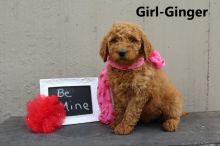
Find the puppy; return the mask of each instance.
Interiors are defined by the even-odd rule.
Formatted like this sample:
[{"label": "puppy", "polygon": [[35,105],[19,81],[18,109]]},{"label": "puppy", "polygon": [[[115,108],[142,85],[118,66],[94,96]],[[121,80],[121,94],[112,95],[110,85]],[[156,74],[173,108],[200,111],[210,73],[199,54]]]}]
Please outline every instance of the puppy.
[{"label": "puppy", "polygon": [[175,131],[180,123],[180,118],[182,114],[182,106],[181,95],[175,87],[169,80],[164,72],[160,69],[156,69],[152,63],[148,60],[149,53],[153,50],[152,46],[144,32],[135,24],[125,22],[123,23],[114,23],[111,29],[106,35],[102,41],[100,51],[100,55],[105,62],[109,56],[115,64],[122,65],[130,65],[134,63],[142,56],[144,56],[145,60],[144,64],[140,67],[133,70],[122,70],[115,68],[111,66],[108,66],[108,82],[111,89],[114,106],[115,114],[116,116],[114,121],[110,125],[110,126],[116,134],[128,134],[132,132],[135,126],[139,120],[145,122],[149,122],[157,118],[162,116],[164,120],[163,127],[165,131]]}]

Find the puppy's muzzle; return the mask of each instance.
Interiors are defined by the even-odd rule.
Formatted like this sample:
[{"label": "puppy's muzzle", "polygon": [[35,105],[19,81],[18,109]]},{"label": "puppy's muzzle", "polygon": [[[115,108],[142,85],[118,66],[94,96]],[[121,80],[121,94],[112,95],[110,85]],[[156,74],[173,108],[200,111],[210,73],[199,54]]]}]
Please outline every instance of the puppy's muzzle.
[{"label": "puppy's muzzle", "polygon": [[126,55],[126,50],[124,48],[120,48],[118,53],[120,57],[125,57]]}]

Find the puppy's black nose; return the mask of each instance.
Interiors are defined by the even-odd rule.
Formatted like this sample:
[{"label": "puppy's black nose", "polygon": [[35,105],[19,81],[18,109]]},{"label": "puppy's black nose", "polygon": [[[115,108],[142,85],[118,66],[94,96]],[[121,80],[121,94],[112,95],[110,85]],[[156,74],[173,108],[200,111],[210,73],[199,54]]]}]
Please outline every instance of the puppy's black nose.
[{"label": "puppy's black nose", "polygon": [[126,54],[126,50],[124,48],[120,48],[118,53],[120,57],[124,57]]}]

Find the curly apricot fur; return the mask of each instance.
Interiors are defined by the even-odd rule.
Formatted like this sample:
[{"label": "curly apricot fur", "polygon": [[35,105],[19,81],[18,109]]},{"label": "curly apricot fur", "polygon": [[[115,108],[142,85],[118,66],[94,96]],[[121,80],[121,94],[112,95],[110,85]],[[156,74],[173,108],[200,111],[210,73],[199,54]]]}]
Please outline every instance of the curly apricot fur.
[{"label": "curly apricot fur", "polygon": [[[163,115],[164,121],[163,126],[164,130],[169,131],[174,131],[177,129],[182,113],[182,104],[181,95],[162,70],[155,69],[153,65],[150,62],[146,61],[144,65],[138,69],[123,71],[109,66],[108,71],[108,79],[112,93],[113,97],[114,107],[116,113],[116,117],[114,121],[110,126],[116,134],[130,134],[139,120],[146,122],[149,122]],[[104,38],[101,45],[100,51],[100,55],[106,62],[107,56],[111,56],[112,60],[119,64],[131,64],[137,60],[141,55],[147,58],[149,54],[153,49],[147,37],[141,28],[135,24],[130,23],[126,22],[114,23],[111,29]],[[126,57],[122,59],[118,55],[118,51],[121,47],[126,49]]]}]

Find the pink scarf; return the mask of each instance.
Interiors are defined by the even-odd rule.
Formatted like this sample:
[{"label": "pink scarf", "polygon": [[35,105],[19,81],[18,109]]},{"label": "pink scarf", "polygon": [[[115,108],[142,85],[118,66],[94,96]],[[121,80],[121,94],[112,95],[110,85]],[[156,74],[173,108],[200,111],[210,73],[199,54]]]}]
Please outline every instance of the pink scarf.
[{"label": "pink scarf", "polygon": [[[102,123],[107,124],[109,124],[114,120],[115,116],[114,109],[113,107],[111,93],[109,85],[107,81],[108,78],[107,71],[108,73],[107,69],[109,65],[120,70],[133,70],[142,66],[145,62],[144,57],[140,57],[136,62],[130,65],[121,65],[117,64],[114,62],[108,57],[107,64],[106,66],[99,77],[98,82],[97,94],[98,102],[100,110],[99,119]],[[165,61],[156,50],[155,50],[151,52],[148,58],[149,61],[154,65],[156,69],[160,69],[165,66]]]}]

